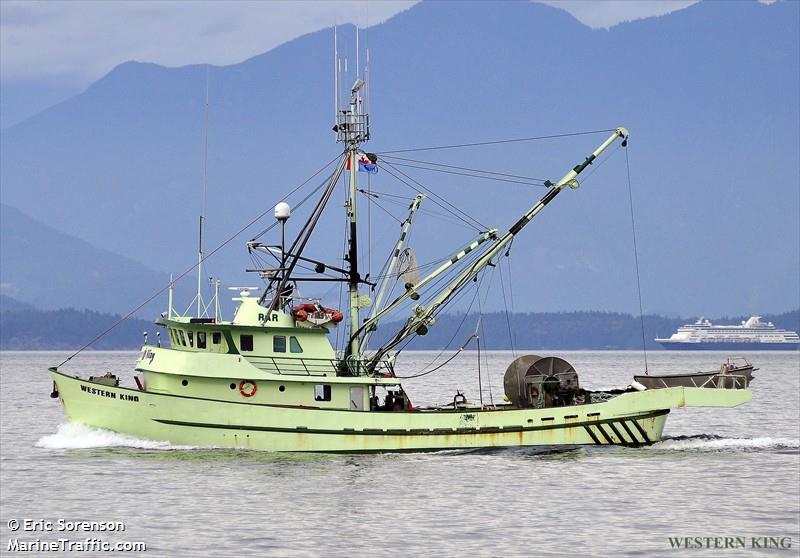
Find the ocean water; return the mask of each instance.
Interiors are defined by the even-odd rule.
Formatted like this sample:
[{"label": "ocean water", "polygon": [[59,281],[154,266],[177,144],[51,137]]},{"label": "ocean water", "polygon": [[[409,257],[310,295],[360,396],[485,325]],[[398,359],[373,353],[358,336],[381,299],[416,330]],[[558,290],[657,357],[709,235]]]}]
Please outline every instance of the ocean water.
[{"label": "ocean water", "polygon": [[[81,550],[75,545],[121,544],[144,543],[147,551],[124,552],[130,556],[654,556],[799,556],[800,547],[800,353],[746,353],[756,367],[752,402],[735,409],[680,409],[669,414],[664,441],[647,448],[589,447],[556,452],[519,448],[484,451],[448,451],[416,454],[340,455],[277,454],[175,446],[66,423],[59,402],[49,398],[51,383],[45,369],[65,358],[58,352],[3,352],[0,361],[0,555],[65,556],[108,554]],[[415,405],[450,402],[458,388],[472,401],[502,400],[502,372],[514,356],[509,352],[484,352],[480,368],[483,389],[479,391],[477,353],[465,352],[437,371],[404,383]],[[637,352],[558,352],[576,367],[584,388],[624,387],[645,365]],[[723,353],[655,352],[647,356],[652,374],[716,369],[728,355]],[[81,354],[67,370],[90,373],[113,371],[132,385],[133,352],[92,352]],[[397,375],[411,375],[435,366],[450,355],[431,352],[408,352],[398,360]],[[122,522],[125,531],[74,530],[79,521]],[[14,543],[61,544],[56,551],[13,551]]]}]

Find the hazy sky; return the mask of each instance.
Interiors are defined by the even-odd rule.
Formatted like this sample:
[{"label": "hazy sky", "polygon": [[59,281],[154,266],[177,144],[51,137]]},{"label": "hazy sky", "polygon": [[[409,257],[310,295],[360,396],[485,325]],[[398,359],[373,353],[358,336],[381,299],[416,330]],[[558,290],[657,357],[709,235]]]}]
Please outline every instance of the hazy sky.
[{"label": "hazy sky", "polygon": [[[301,35],[340,23],[358,23],[363,26],[374,25],[413,5],[416,1],[173,1],[169,0],[117,1],[19,1],[3,0],[0,4],[0,79],[6,83],[53,79],[84,86],[100,77],[122,62],[133,60],[176,66],[195,63],[229,64],[239,62]],[[694,4],[694,0],[547,0],[543,3],[563,8],[591,27],[606,27],[627,20],[662,14]]]}]

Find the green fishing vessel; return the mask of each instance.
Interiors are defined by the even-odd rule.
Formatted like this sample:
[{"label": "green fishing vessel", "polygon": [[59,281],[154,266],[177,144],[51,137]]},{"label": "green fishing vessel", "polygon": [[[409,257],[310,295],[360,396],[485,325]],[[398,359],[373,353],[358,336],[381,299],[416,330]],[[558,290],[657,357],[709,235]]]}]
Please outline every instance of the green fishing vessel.
[{"label": "green fishing vessel", "polygon": [[[506,254],[513,239],[564,190],[577,188],[579,175],[616,141],[626,145],[628,130],[618,127],[591,153],[555,182],[546,181],[547,192],[505,230],[484,230],[422,278],[405,245],[412,220],[426,196],[419,192],[410,202],[407,215],[380,280],[373,282],[359,271],[358,171],[374,169],[377,157],[362,151],[371,134],[364,99],[365,82],[357,78],[344,105],[340,101],[338,77],[335,133],[344,150],[297,237],[286,247],[283,230],[291,209],[282,201],[274,209],[282,233],[279,246],[250,241],[247,250],[273,258],[274,266],[253,269],[265,282],[263,289],[239,288],[233,319],[222,320],[219,310],[219,282],[216,282],[215,309],[211,316],[200,292],[201,269],[205,258],[201,228],[196,312],[191,317],[174,312],[171,282],[168,308],[156,322],[163,332],[154,343],[146,340],[134,368],[136,387],[124,387],[114,374],[80,377],[64,371],[62,364],[50,369],[54,385],[52,397],[60,399],[69,421],[178,445],[240,448],[287,452],[383,452],[521,446],[648,445],[660,440],[669,411],[683,407],[734,407],[751,399],[746,382],[710,382],[707,387],[671,387],[650,390],[640,385],[609,391],[587,390],[570,364],[557,356],[524,355],[509,363],[504,379],[505,397],[503,404],[471,403],[459,392],[445,406],[415,407],[395,372],[396,356],[410,337],[426,334],[443,308]],[[346,188],[347,253],[342,268],[308,257],[303,251],[332,195],[341,183]],[[343,311],[325,306],[322,300],[300,298],[298,285],[307,281],[338,281],[348,287],[347,308]],[[369,348],[371,338],[379,323],[400,309],[408,311],[401,328],[374,349]],[[329,338],[337,328],[345,331],[346,341],[338,352]],[[300,273],[311,265],[317,276]],[[389,284],[400,279],[399,294]]]}]

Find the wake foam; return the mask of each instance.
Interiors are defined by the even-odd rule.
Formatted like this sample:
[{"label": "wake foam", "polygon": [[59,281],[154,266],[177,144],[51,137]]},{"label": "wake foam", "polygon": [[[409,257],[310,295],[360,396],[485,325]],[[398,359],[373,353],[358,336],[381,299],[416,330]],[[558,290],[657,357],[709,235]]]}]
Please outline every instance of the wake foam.
[{"label": "wake foam", "polygon": [[191,446],[177,446],[167,442],[142,439],[132,436],[118,433],[77,423],[60,424],[55,434],[44,436],[37,441],[36,447],[48,449],[83,449],[106,448],[128,448],[152,450],[178,450],[197,449]]},{"label": "wake foam", "polygon": [[727,438],[715,435],[703,434],[698,435],[666,437],[661,441],[648,448],[656,450],[692,451],[709,452],[732,451],[754,452],[776,450],[800,450],[800,439],[762,437],[754,438]]}]

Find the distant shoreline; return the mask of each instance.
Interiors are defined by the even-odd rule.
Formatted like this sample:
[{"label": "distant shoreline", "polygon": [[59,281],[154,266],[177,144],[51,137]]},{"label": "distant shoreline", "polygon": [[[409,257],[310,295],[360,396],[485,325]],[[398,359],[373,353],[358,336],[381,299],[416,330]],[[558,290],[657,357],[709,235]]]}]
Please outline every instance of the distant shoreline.
[{"label": "distant shoreline", "polygon": [[[568,312],[522,313],[488,312],[481,317],[481,349],[486,350],[530,350],[591,351],[642,351],[642,319],[631,314],[593,311],[572,311]],[[19,309],[0,309],[0,351],[71,351],[77,349],[119,320],[118,315],[76,309],[40,310],[29,308]],[[425,337],[416,337],[407,350],[441,350],[458,349],[474,332],[478,314],[448,314],[440,317]],[[132,318],[123,322],[92,346],[90,350],[129,351],[138,350],[143,342],[143,332],[150,332],[150,343],[155,343],[155,333],[161,329],[150,321]],[[647,314],[644,318],[645,349],[649,351],[665,350],[653,340],[660,336],[668,336],[684,324],[694,321],[694,317],[672,318]],[[797,331],[800,327],[800,309],[778,314],[764,314],[763,319],[783,328]],[[401,321],[382,324],[374,336],[372,346],[377,346],[401,326]],[[750,316],[739,316],[712,320],[721,323],[738,323]],[[473,340],[464,350],[476,348]],[[509,342],[509,330],[515,342]],[[541,349],[519,349],[524,346]]]}]

